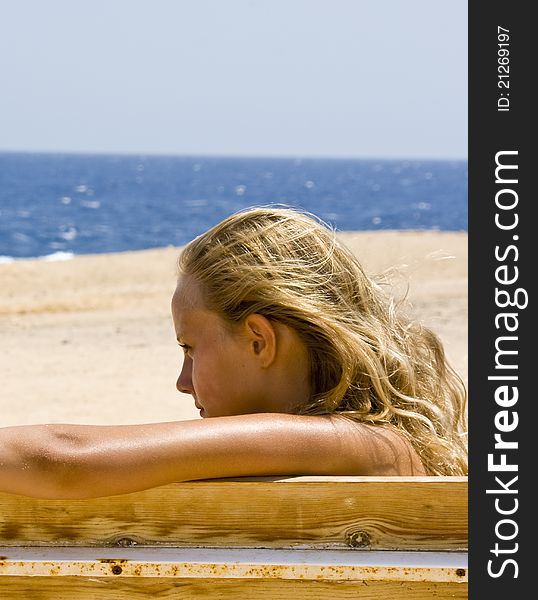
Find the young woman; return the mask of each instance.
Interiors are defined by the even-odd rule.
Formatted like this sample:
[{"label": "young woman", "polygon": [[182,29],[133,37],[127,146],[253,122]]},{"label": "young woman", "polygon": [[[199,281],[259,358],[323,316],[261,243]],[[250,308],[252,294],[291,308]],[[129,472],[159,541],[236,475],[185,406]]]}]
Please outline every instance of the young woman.
[{"label": "young woman", "polygon": [[37,497],[80,498],[125,493],[177,481],[223,477],[315,474],[320,475],[462,475],[467,473],[465,386],[446,360],[440,340],[430,330],[400,315],[392,299],[366,274],[354,256],[337,242],[334,232],[315,217],[293,209],[264,207],[237,212],[191,242],[180,255],[177,287],[172,300],[172,313],[178,341],[185,354],[177,385],[179,391],[191,394],[203,420],[121,426],[43,425],[0,428],[0,490]]}]

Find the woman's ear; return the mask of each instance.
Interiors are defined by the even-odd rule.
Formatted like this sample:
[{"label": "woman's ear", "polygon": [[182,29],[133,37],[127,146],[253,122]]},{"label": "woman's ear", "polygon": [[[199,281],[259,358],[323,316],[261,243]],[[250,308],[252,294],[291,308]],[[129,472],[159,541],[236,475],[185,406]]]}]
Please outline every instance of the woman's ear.
[{"label": "woman's ear", "polygon": [[244,326],[250,349],[255,357],[263,368],[269,367],[275,360],[277,348],[277,339],[275,327],[271,321],[264,316],[256,313],[250,315],[245,319]]}]

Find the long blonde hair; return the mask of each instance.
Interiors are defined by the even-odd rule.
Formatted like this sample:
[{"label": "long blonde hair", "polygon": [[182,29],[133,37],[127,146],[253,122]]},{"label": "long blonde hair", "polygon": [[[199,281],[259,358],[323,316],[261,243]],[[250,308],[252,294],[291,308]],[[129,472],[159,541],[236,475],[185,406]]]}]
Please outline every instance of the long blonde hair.
[{"label": "long blonde hair", "polygon": [[289,326],[299,333],[309,352],[312,395],[308,403],[298,409],[297,413],[311,415],[336,414],[361,422],[395,427],[410,441],[430,474],[459,475],[467,473],[466,421],[466,391],[464,383],[447,362],[441,341],[431,330],[407,318],[398,308],[393,298],[365,272],[355,256],[337,241],[335,232],[315,216],[292,208],[255,207],[233,214],[187,245],[179,258],[180,273],[191,275],[201,284],[206,307],[217,312],[230,323],[239,323],[249,314],[258,313]]}]

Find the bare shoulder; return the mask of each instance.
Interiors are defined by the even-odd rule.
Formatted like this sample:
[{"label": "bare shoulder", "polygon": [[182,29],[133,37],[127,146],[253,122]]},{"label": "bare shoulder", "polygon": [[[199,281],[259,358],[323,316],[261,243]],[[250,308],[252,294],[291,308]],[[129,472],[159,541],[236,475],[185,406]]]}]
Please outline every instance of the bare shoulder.
[{"label": "bare shoulder", "polygon": [[330,417],[342,445],[342,464],[341,468],[357,475],[380,476],[419,476],[428,475],[419,456],[407,439],[393,427],[366,424],[341,417]]}]

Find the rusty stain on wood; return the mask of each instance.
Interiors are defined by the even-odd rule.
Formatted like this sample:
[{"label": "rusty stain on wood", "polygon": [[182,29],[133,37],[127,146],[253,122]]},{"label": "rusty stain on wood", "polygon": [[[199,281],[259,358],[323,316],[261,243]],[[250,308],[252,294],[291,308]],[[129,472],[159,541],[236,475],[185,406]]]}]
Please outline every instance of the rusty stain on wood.
[{"label": "rusty stain on wood", "polygon": [[112,576],[217,579],[282,579],[360,581],[384,580],[399,581],[442,581],[460,584],[467,581],[467,557],[465,553],[402,552],[370,551],[328,551],[322,552],[309,550],[209,549],[138,548],[126,556],[96,557],[97,549],[84,548],[46,549],[21,548],[14,550],[13,554],[0,565],[0,581],[3,576],[55,576],[102,577]]}]

